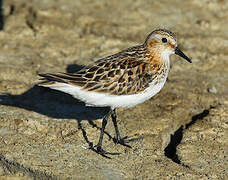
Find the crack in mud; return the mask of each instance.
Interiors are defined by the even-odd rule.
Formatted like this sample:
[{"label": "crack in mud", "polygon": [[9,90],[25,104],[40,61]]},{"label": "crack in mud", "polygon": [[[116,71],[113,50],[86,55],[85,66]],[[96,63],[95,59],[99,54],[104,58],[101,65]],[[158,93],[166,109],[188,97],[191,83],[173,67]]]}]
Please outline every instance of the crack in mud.
[{"label": "crack in mud", "polygon": [[211,109],[215,108],[215,106],[210,106],[210,108],[208,109],[206,109],[202,112],[193,116],[191,121],[185,125],[185,129],[183,125],[175,131],[173,135],[171,133],[171,138],[170,142],[166,148],[164,150],[166,158],[167,157],[172,160],[172,161],[185,167],[189,168],[190,167],[186,165],[181,162],[176,151],[177,151],[177,146],[181,143],[183,136],[183,130],[185,130],[187,129],[194,124],[197,120],[201,120],[208,116]]},{"label": "crack in mud", "polygon": [[15,174],[19,172],[23,173],[25,175],[30,177],[34,179],[51,180],[57,180],[58,178],[48,174],[47,173],[36,170],[34,170],[28,167],[24,167],[24,166],[16,162],[7,160],[1,153],[0,155],[0,167],[2,167],[6,173],[7,174]]}]

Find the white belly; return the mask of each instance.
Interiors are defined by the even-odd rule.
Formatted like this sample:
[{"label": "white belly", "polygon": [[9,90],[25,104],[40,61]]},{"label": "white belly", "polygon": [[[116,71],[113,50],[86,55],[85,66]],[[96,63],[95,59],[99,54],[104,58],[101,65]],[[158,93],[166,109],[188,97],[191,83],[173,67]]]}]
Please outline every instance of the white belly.
[{"label": "white belly", "polygon": [[149,87],[140,93],[139,94],[129,95],[122,95],[120,96],[105,94],[94,92],[89,92],[84,90],[79,87],[73,86],[69,84],[61,83],[55,83],[54,85],[48,86],[53,89],[54,89],[70,94],[74,97],[84,102],[88,105],[90,106],[105,107],[110,107],[114,109],[115,108],[123,107],[127,108],[136,106],[136,105],[140,104],[149,99],[160,91],[164,85],[166,80],[166,77],[164,80],[159,83],[155,85],[152,82]]}]

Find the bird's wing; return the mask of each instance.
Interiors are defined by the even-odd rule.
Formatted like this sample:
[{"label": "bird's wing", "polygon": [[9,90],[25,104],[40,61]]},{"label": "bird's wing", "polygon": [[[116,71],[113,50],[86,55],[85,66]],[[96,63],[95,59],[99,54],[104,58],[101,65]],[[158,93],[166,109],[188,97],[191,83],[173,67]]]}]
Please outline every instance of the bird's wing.
[{"label": "bird's wing", "polygon": [[102,59],[96,62],[94,66],[84,68],[78,72],[73,74],[67,73],[60,73],[54,74],[50,73],[46,74],[39,74],[42,78],[43,81],[39,85],[47,87],[51,86],[56,83],[64,83],[79,87],[87,91],[99,92],[104,93],[115,95],[124,95],[135,94],[139,93],[149,86],[149,84],[153,79],[153,75],[150,71],[150,65],[142,60],[126,57],[108,61]]},{"label": "bird's wing", "polygon": [[105,93],[113,95],[124,95],[135,94],[139,93],[149,86],[149,84],[153,79],[155,77],[153,68],[149,62],[145,60],[145,53],[146,51],[144,46],[140,45],[141,46],[135,46],[121,52],[104,58],[97,61],[91,66],[86,67],[81,70],[77,72],[72,74],[68,73],[46,74],[39,74],[44,81],[38,85],[49,87],[53,86],[56,83],[64,83],[79,87],[87,91],[91,91]]}]

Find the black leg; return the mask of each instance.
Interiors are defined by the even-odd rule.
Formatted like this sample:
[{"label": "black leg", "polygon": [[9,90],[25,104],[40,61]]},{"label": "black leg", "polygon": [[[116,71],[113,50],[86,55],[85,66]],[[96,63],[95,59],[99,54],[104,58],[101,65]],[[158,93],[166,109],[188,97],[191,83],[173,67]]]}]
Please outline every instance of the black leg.
[{"label": "black leg", "polygon": [[112,121],[114,125],[116,135],[115,139],[116,137],[116,140],[122,139],[120,137],[120,133],[119,132],[117,123],[116,118],[116,113],[115,108],[113,111],[112,109],[111,118],[112,116]]},{"label": "black leg", "polygon": [[97,145],[97,149],[98,147],[100,149],[102,145],[103,137],[105,128],[107,124],[108,116],[109,118],[109,113],[106,115],[105,116],[102,121],[102,126],[100,134],[99,141]]},{"label": "black leg", "polygon": [[114,142],[125,146],[131,148],[131,146],[125,143],[129,142],[125,139],[129,138],[127,136],[122,138],[121,138],[118,127],[116,119],[116,112],[114,108],[112,111],[111,109],[111,114],[112,120],[115,130],[116,135],[114,139]]},{"label": "black leg", "polygon": [[104,133],[105,128],[107,124],[108,119],[112,110],[110,110],[105,116],[102,121],[102,126],[99,139],[98,144],[95,146],[97,150],[97,154],[98,153],[106,157],[108,157],[104,155],[107,154],[114,155],[118,155],[121,153],[113,153],[107,152],[102,149],[102,145]]}]

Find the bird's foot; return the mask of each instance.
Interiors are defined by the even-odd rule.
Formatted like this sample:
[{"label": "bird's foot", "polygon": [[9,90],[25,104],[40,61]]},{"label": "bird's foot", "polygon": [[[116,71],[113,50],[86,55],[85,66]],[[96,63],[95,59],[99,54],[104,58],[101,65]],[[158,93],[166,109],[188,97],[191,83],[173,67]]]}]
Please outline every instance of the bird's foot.
[{"label": "bird's foot", "polygon": [[106,155],[119,155],[122,153],[114,153],[105,151],[101,146],[97,145],[91,148],[91,149],[97,153],[103,156],[104,157],[109,158],[107,159],[111,159],[112,158]]},{"label": "bird's foot", "polygon": [[118,137],[116,139],[116,136],[113,140],[115,144],[120,144],[129,148],[133,148],[129,145],[125,143],[128,143],[132,140],[127,138],[129,137],[127,136],[126,136],[122,138]]}]

